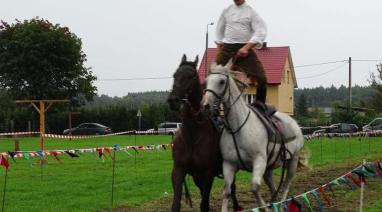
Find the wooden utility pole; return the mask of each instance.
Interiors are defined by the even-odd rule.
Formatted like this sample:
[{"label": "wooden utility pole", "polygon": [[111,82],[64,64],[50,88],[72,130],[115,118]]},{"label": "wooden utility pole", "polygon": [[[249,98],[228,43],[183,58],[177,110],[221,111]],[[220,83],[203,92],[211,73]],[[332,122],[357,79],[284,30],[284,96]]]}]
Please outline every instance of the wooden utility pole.
[{"label": "wooden utility pole", "polygon": [[[19,103],[28,103],[32,105],[37,111],[39,114],[40,120],[39,124],[40,130],[40,143],[41,151],[44,151],[45,149],[44,143],[45,125],[45,112],[50,108],[53,103],[62,103],[69,102],[69,100],[17,100],[14,102]],[[47,102],[47,106],[46,104]]]},{"label": "wooden utility pole", "polygon": [[349,99],[348,106],[350,110],[352,106],[352,81],[351,83],[352,79],[351,77],[352,73],[351,75],[352,63],[352,59],[350,56],[348,62],[349,60]]}]

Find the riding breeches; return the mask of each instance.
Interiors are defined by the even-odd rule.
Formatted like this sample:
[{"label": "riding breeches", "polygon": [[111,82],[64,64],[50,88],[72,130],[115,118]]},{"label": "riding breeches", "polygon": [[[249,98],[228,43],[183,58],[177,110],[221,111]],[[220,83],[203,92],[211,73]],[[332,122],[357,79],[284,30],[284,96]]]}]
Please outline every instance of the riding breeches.
[{"label": "riding breeches", "polygon": [[237,51],[246,44],[224,44],[220,50],[217,55],[215,60],[218,65],[226,65],[231,58],[233,59],[233,64],[231,68],[234,71],[238,71],[245,72],[248,78],[252,80],[256,81],[257,85],[256,100],[265,103],[266,99],[267,85],[267,80],[263,66],[261,62],[258,58],[256,54],[252,49],[248,51],[248,55],[245,57],[236,57]]}]

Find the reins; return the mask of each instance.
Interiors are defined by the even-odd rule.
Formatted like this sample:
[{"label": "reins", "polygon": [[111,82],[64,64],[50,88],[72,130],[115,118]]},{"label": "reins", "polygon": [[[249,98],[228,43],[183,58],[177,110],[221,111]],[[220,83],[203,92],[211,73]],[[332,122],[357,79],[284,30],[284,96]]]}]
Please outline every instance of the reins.
[{"label": "reins", "polygon": [[[235,135],[237,133],[238,133],[247,122],[251,113],[250,109],[248,107],[248,113],[245,119],[241,125],[236,130],[232,130],[232,129],[229,122],[227,118],[229,113],[231,110],[232,106],[236,104],[236,103],[241,97],[243,92],[241,91],[239,95],[233,102],[230,106],[223,104],[225,110],[224,111],[225,115],[224,116],[225,123],[225,127],[227,130],[231,135],[233,139],[236,152],[240,163],[243,168],[247,171],[251,172],[252,170],[253,169],[247,167],[242,158],[239,149]],[[221,73],[209,73],[212,74],[218,74],[226,76],[226,83],[223,91],[222,94],[224,94],[227,92],[227,88],[229,93],[228,98],[229,100],[231,97],[231,89],[229,89],[229,76],[225,74]],[[204,91],[209,92],[210,92],[221,102],[223,98],[223,96],[219,96],[216,92],[211,89],[207,89]]]}]

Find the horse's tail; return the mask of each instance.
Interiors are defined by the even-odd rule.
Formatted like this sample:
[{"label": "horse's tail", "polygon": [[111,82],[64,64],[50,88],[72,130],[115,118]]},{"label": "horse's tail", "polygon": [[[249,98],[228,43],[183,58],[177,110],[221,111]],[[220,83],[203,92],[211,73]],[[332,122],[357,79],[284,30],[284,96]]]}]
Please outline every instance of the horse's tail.
[{"label": "horse's tail", "polygon": [[298,163],[298,167],[297,165],[298,170],[310,170],[312,169],[310,165],[309,164],[309,160],[311,156],[311,152],[309,148],[304,146],[300,151]]},{"label": "horse's tail", "polygon": [[186,178],[183,183],[184,184],[185,192],[185,199],[186,203],[188,203],[192,209],[192,201],[191,196],[186,182]]}]

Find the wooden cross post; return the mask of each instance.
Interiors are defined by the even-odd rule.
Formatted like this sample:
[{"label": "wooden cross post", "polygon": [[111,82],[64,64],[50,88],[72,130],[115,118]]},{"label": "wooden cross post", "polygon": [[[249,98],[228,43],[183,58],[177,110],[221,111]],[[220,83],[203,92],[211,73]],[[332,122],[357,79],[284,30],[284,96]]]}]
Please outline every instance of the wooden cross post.
[{"label": "wooden cross post", "polygon": [[[40,143],[41,151],[44,151],[45,149],[44,143],[45,127],[45,112],[50,108],[53,103],[62,103],[69,102],[69,100],[17,100],[14,102],[19,103],[30,103],[37,111],[39,113],[40,121],[39,125],[40,129]],[[41,160],[41,163],[46,163],[44,156]],[[46,106],[45,104],[47,103],[48,105]],[[38,103],[38,107],[37,105]]]}]

